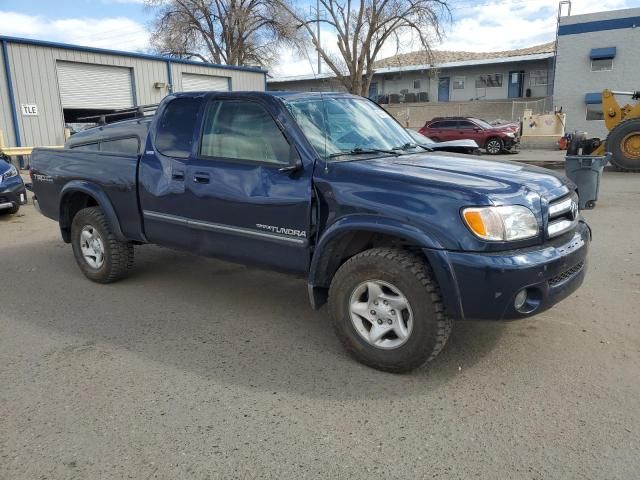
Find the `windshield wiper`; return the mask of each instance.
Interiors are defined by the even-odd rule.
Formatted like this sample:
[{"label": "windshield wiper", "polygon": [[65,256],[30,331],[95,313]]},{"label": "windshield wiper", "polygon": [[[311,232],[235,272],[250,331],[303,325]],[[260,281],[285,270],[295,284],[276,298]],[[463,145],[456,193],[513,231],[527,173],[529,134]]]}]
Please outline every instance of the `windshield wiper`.
[{"label": "windshield wiper", "polygon": [[414,143],[407,143],[402,146],[392,148],[394,149],[392,150],[401,150],[406,151],[413,148],[419,147],[424,149],[427,151],[434,151],[433,149],[420,144]]},{"label": "windshield wiper", "polygon": [[385,153],[397,156],[401,155],[397,151],[393,150],[370,148],[363,149],[363,148],[358,147],[353,149],[334,153],[329,155],[329,158],[334,158],[339,156],[354,155],[368,154],[379,153]]}]

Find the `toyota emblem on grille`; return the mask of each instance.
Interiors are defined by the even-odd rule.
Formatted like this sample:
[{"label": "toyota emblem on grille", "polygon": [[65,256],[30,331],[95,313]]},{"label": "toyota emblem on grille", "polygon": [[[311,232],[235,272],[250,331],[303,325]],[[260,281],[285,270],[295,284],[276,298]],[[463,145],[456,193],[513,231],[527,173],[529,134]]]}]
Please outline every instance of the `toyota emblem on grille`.
[{"label": "toyota emblem on grille", "polygon": [[571,202],[571,208],[570,206],[572,218],[573,219],[575,220],[578,216],[579,209],[578,208],[578,204],[574,201]]}]

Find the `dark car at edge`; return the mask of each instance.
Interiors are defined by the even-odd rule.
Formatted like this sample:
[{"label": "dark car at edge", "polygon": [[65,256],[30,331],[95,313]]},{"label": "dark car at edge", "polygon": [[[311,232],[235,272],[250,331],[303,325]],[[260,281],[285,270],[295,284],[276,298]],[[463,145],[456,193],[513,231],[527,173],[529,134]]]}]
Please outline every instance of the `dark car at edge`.
[{"label": "dark car at edge", "polygon": [[17,168],[4,159],[0,157],[0,215],[4,213],[14,214],[18,212],[19,208],[27,202],[27,196],[25,186]]}]

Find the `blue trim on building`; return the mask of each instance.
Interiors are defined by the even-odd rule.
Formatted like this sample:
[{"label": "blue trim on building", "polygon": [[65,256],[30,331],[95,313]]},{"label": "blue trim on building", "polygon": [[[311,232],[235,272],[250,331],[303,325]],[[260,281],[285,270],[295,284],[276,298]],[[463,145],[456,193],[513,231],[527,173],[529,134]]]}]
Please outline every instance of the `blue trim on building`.
[{"label": "blue trim on building", "polygon": [[593,93],[589,93],[585,94],[585,103],[588,104],[601,104],[602,102],[602,92],[597,92]]},{"label": "blue trim on building", "polygon": [[628,17],[626,18],[610,19],[565,25],[561,25],[558,30],[558,35],[560,36],[602,31],[630,28],[635,28],[636,26],[640,26],[640,17]]},{"label": "blue trim on building", "polygon": [[79,51],[102,54],[115,55],[159,61],[193,65],[230,70],[251,72],[258,73],[267,73],[263,68],[222,65],[210,63],[179,59],[170,58],[165,56],[105,49],[93,47],[80,46],[55,42],[14,37],[6,36],[0,36],[1,41],[10,43],[34,45],[52,48],[56,48]]},{"label": "blue trim on building", "polygon": [[1,37],[2,45],[2,51],[4,66],[5,76],[7,84],[7,88],[9,99],[10,107],[16,146],[18,147],[22,146],[19,122],[17,114],[17,107],[12,82],[11,69],[9,63],[7,44],[7,40]]},{"label": "blue trim on building", "polygon": [[590,53],[590,57],[592,60],[605,59],[611,59],[615,58],[617,51],[616,47],[607,47],[605,48],[596,48],[592,49]]}]

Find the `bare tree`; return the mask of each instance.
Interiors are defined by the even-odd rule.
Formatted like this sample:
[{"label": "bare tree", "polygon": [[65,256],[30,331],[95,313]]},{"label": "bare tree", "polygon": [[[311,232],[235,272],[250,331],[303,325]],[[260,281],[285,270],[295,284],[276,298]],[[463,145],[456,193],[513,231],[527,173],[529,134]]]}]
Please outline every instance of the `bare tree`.
[{"label": "bare tree", "polygon": [[366,96],[374,73],[374,63],[384,46],[394,41],[398,48],[403,41],[414,36],[429,58],[431,41],[440,39],[442,19],[451,15],[446,0],[319,0],[321,10],[326,10],[326,17],[319,20],[326,25],[329,25],[336,35],[338,55],[320,44],[314,26],[318,20],[315,12],[306,11],[294,0],[274,0],[283,11],[290,15],[301,33],[297,39],[298,48],[304,49],[309,43],[319,52],[322,59],[349,92]]},{"label": "bare tree", "polygon": [[285,22],[281,22],[278,8],[272,0],[145,0],[146,5],[157,11],[153,27],[152,44],[159,53],[180,58],[196,58],[204,61],[230,65],[268,65],[274,57]]}]

